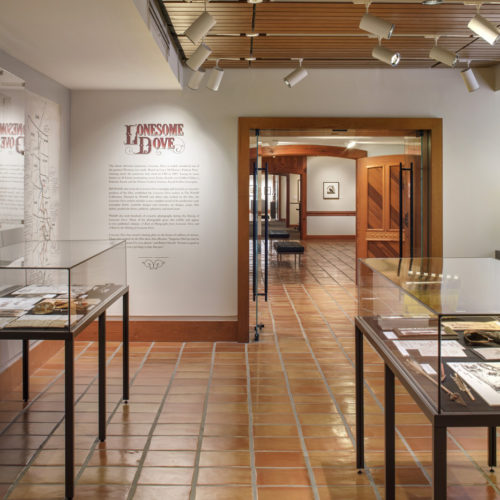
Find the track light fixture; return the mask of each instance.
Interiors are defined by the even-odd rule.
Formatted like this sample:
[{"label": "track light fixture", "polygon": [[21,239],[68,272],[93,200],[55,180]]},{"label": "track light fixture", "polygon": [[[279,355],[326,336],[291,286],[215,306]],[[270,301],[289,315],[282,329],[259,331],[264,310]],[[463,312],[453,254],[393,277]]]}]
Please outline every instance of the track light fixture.
[{"label": "track light fixture", "polygon": [[207,34],[212,27],[216,24],[216,20],[205,10],[191,25],[185,32],[184,35],[187,36],[192,43],[196,44],[202,40]]},{"label": "track light fixture", "polygon": [[447,50],[437,45],[438,37],[435,38],[435,44],[430,51],[429,56],[430,58],[442,63],[450,67],[454,67],[458,61],[458,56],[454,53]]},{"label": "track light fixture", "polygon": [[400,61],[400,55],[398,52],[394,52],[386,48],[381,45],[381,41],[379,38],[379,44],[373,48],[372,53],[372,57],[381,61],[393,67],[397,66]]},{"label": "track light fixture", "polygon": [[463,79],[468,91],[470,92],[474,92],[480,88],[480,86],[475,76],[473,71],[470,67],[470,61],[471,60],[467,61],[468,65],[467,69],[461,71],[461,75]]},{"label": "track light fixture", "polygon": [[[372,15],[366,12],[361,19],[359,26],[359,28],[380,38],[389,39],[394,31],[395,25],[390,22]],[[366,8],[369,9],[369,4],[367,4]]]},{"label": "track light fixture", "polygon": [[192,73],[187,85],[190,89],[194,90],[198,90],[200,87],[201,82],[205,74],[205,70],[200,70]]},{"label": "track light fixture", "polygon": [[468,28],[491,45],[494,45],[500,36],[500,31],[495,25],[479,14],[479,11],[481,4],[478,4],[477,7],[478,13],[470,20],[468,24]]},{"label": "track light fixture", "polygon": [[303,59],[299,57],[299,67],[286,76],[284,78],[284,83],[290,88],[291,88],[304,79],[309,74],[302,66]]},{"label": "track light fixture", "polygon": [[197,71],[210,55],[212,51],[206,44],[202,43],[195,51],[186,62],[187,66],[194,71]]},{"label": "track light fixture", "polygon": [[213,91],[218,91],[221,82],[224,74],[224,70],[218,66],[220,60],[217,60],[215,66],[210,70],[207,81],[207,88]]}]

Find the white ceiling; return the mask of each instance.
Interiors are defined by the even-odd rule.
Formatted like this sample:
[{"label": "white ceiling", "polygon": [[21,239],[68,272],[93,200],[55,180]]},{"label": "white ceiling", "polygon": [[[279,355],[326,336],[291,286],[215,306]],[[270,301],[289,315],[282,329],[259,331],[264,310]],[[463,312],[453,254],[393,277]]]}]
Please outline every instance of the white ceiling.
[{"label": "white ceiling", "polygon": [[181,89],[180,84],[132,0],[0,0],[0,48],[9,54],[71,89]]}]

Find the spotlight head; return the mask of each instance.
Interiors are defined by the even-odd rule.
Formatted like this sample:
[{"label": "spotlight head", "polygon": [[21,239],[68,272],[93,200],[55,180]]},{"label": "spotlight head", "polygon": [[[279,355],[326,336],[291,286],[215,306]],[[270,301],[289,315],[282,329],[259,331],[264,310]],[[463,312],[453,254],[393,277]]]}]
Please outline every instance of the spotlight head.
[{"label": "spotlight head", "polygon": [[450,67],[454,67],[458,61],[458,57],[456,54],[436,45],[432,47],[432,48],[429,54],[429,57]]},{"label": "spotlight head", "polygon": [[372,15],[366,12],[361,19],[359,26],[359,28],[372,34],[377,36],[378,38],[382,38],[389,39],[394,31],[395,25],[385,20]]},{"label": "spotlight head", "polygon": [[207,88],[208,88],[213,91],[217,91],[218,90],[224,74],[224,70],[220,68],[216,66],[210,70],[207,82]]},{"label": "spotlight head", "polygon": [[461,75],[467,88],[468,92],[473,92],[479,89],[480,86],[471,68],[467,68],[467,69],[461,71]]},{"label": "spotlight head", "polygon": [[205,70],[200,70],[192,73],[187,85],[190,89],[194,90],[198,90],[200,86],[202,80],[205,74]]},{"label": "spotlight head", "polygon": [[500,32],[495,25],[477,13],[468,23],[468,28],[491,45],[494,45],[500,36]]},{"label": "spotlight head", "polygon": [[211,28],[216,24],[216,20],[209,13],[205,11],[197,18],[185,32],[184,35],[187,36],[192,43],[195,44],[199,43],[206,35]]},{"label": "spotlight head", "polygon": [[380,45],[378,45],[373,48],[372,53],[372,57],[381,61],[393,67],[397,66],[400,61],[400,55],[398,52],[394,52]]},{"label": "spotlight head", "polygon": [[301,66],[300,66],[286,76],[284,78],[284,83],[290,88],[291,88],[297,84],[305,78],[308,74],[308,72]]},{"label": "spotlight head", "polygon": [[212,52],[210,48],[206,44],[201,44],[186,62],[187,66],[194,71],[198,70]]}]

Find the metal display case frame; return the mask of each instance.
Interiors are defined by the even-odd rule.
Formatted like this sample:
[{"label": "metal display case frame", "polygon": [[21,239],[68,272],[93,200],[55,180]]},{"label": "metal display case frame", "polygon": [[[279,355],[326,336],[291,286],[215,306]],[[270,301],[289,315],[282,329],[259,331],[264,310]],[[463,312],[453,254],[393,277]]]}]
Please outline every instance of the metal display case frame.
[{"label": "metal display case frame", "polygon": [[[432,425],[432,454],[433,470],[432,499],[446,499],[447,483],[447,427],[488,427],[488,466],[497,466],[496,427],[500,422],[500,406],[492,406],[480,398],[473,385],[466,386],[467,392],[460,393],[448,364],[463,361],[483,362],[472,347],[464,344],[464,332],[457,328],[456,339],[464,351],[464,358],[447,358],[442,351],[447,322],[488,321],[500,319],[500,294],[494,294],[495,290],[500,290],[500,262],[493,259],[460,259],[426,258],[422,259],[361,259],[358,271],[358,315],[355,320],[356,387],[356,453],[358,470],[364,469],[364,412],[363,339],[367,340],[384,362],[385,487],[387,500],[395,499],[395,377],[400,381]],[[412,351],[404,354],[394,346],[396,328],[387,332],[384,323],[386,317],[403,325],[416,322],[411,311],[428,311],[428,323],[435,331],[436,365],[435,382],[426,374],[413,372],[408,367],[408,359],[414,362]],[[455,397],[462,398],[463,407]]]},{"label": "metal display case frame", "polygon": [[[32,340],[51,340],[64,341],[64,360],[65,372],[64,376],[65,438],[65,498],[74,498],[74,480],[75,428],[74,409],[74,341],[93,321],[98,320],[98,436],[100,441],[105,441],[106,437],[106,310],[122,298],[123,344],[122,369],[123,375],[122,397],[124,403],[129,401],[129,288],[126,284],[126,269],[125,267],[124,282],[113,287],[101,302],[77,319],[60,328],[49,328],[25,327],[9,328],[8,325],[0,329],[0,338],[8,340],[15,339],[22,339],[22,397],[26,403],[29,399],[29,347]],[[46,267],[33,265],[27,260],[8,262],[5,255],[13,255],[8,246],[0,249],[0,270],[10,273],[21,271],[28,275],[30,271],[67,272],[71,277],[71,270],[86,263],[112,249],[117,249],[121,244],[125,253],[125,241],[96,244],[102,251],[84,258],[85,248],[73,262],[71,254],[65,265],[54,265],[49,263]],[[73,250],[79,242],[51,242],[55,247],[72,245]],[[8,287],[0,293],[0,298],[6,297],[15,287]],[[71,280],[68,279],[68,303],[71,303]],[[123,254],[124,261],[119,263],[126,266],[126,255]],[[68,306],[68,319],[72,316]],[[26,285],[34,282],[30,279]]]}]

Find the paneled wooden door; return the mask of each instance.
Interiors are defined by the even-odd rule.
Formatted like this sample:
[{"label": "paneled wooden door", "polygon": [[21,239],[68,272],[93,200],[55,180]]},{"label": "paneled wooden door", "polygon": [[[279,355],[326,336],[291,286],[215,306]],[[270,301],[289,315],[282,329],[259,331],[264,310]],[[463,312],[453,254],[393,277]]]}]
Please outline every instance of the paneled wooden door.
[{"label": "paneled wooden door", "polygon": [[385,156],[360,158],[357,162],[357,243],[356,248],[357,258],[376,257],[416,257],[421,255],[422,242],[421,189],[421,157],[416,155],[389,155]]}]

